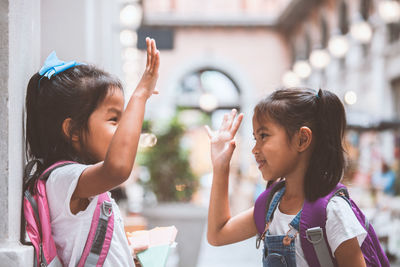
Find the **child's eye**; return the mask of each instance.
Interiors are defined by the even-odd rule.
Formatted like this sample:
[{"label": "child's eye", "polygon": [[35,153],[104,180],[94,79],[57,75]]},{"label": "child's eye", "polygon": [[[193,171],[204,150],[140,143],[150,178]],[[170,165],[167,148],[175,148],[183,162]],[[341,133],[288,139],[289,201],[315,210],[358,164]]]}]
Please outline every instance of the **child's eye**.
[{"label": "child's eye", "polygon": [[263,139],[269,136],[268,134],[262,133],[260,135],[261,139]]},{"label": "child's eye", "polygon": [[118,117],[112,117],[114,118],[110,118],[109,121],[112,121],[117,122],[118,121]]}]

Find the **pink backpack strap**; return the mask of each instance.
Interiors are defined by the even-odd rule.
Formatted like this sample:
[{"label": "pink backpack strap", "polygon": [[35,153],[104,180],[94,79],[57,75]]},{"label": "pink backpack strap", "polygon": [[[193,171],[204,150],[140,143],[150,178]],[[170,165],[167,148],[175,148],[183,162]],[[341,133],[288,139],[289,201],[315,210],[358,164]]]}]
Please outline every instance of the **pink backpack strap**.
[{"label": "pink backpack strap", "polygon": [[[35,263],[45,264],[45,266],[62,266],[61,262],[57,255],[56,247],[52,235],[51,230],[50,217],[45,186],[45,182],[52,170],[69,164],[76,163],[71,161],[61,161],[52,165],[44,171],[36,182],[35,186],[36,194],[31,194],[28,189],[24,191],[24,216],[26,223],[26,231],[35,249],[35,256],[36,258]],[[29,172],[35,163],[34,161],[29,168]]]},{"label": "pink backpack strap", "polygon": [[[41,198],[31,195],[28,190],[25,191],[24,208],[25,218],[27,222],[27,232],[35,248],[37,262],[48,264],[52,266],[60,266],[62,265],[57,256],[56,248],[51,233],[49,208],[48,208],[45,183],[51,172],[55,169],[62,166],[75,163],[71,161],[59,161],[49,167],[42,173],[37,181],[36,186],[37,193]],[[112,202],[107,192],[99,195],[95,211],[92,220],[90,231],[80,260],[77,266],[87,267],[92,266],[102,266],[108,253],[112,238],[114,226],[114,216],[112,208]],[[52,265],[53,261],[57,261],[56,265]],[[46,244],[45,248],[41,244]],[[39,242],[34,242],[35,239]]]},{"label": "pink backpack strap", "polygon": [[[77,266],[82,267],[103,266],[104,262],[109,250],[113,234],[114,224],[114,214],[112,208],[112,202],[107,192],[106,192],[99,195],[95,210],[92,219],[91,225],[86,243],[80,260]],[[51,166],[43,172],[43,177],[46,177],[48,171],[60,166],[70,164],[76,162],[64,161],[60,161]]]},{"label": "pink backpack strap", "polygon": [[98,196],[97,205],[93,216],[91,225],[88,237],[80,260],[77,266],[82,267],[102,266],[108,253],[110,246],[112,238],[114,225],[114,214],[112,208],[112,203],[110,198],[107,192]]},{"label": "pink backpack strap", "polygon": [[60,167],[64,166],[65,165],[74,164],[77,162],[69,161],[59,161],[53,164],[44,171],[43,172],[39,177],[39,179],[46,180],[47,180],[48,176],[50,175],[50,171],[52,171],[57,168]]}]

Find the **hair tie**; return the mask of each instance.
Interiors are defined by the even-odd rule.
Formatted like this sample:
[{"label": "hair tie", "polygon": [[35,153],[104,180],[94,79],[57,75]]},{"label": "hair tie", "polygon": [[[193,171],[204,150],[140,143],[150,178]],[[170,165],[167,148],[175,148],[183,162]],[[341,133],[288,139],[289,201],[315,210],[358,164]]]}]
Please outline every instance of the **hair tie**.
[{"label": "hair tie", "polygon": [[317,99],[320,99],[321,98],[320,93],[321,92],[323,91],[320,89],[319,89],[316,94],[317,95],[315,95]]},{"label": "hair tie", "polygon": [[50,80],[50,78],[54,75],[64,71],[75,66],[82,65],[85,63],[81,63],[74,61],[65,62],[57,58],[55,51],[52,51],[45,61],[43,66],[42,67],[39,72],[39,75],[46,77]]}]

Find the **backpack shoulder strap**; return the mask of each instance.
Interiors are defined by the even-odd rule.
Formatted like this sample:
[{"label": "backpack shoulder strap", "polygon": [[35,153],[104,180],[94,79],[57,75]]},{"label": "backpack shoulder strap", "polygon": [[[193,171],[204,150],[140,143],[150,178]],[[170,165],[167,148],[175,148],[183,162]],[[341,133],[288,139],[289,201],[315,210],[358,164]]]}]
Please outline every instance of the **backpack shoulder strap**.
[{"label": "backpack shoulder strap", "polygon": [[[27,232],[35,249],[35,256],[36,258],[35,263],[48,264],[55,259],[54,263],[58,260],[57,256],[56,248],[52,237],[50,223],[50,218],[45,187],[45,181],[52,171],[59,167],[74,163],[75,162],[58,162],[50,166],[40,177],[46,176],[46,178],[41,178],[35,181],[35,189],[32,195],[28,188],[25,188],[24,192],[23,207],[23,212],[24,216],[21,216],[22,224],[26,231],[24,231],[23,239],[25,239],[25,232]],[[28,177],[28,181],[33,177],[30,173],[33,167],[38,161],[33,161],[29,163],[25,169],[25,176]]]},{"label": "backpack shoulder strap", "polygon": [[108,253],[110,247],[113,234],[114,224],[114,214],[112,208],[112,203],[110,198],[107,192],[99,195],[96,208],[94,213],[92,219],[91,225],[86,243],[81,257],[77,267],[89,267],[102,266],[105,260]]},{"label": "backpack shoulder strap", "polygon": [[[88,267],[103,266],[110,247],[113,234],[114,224],[114,215],[111,200],[107,192],[106,192],[99,195],[94,213],[92,218],[91,225],[86,243],[80,260],[77,266],[80,267]],[[38,178],[42,180],[47,180],[51,172],[57,168],[76,163],[71,161],[60,161],[51,166],[43,172],[43,174]]]},{"label": "backpack shoulder strap", "polygon": [[325,229],[327,217],[326,208],[329,200],[339,192],[347,192],[346,188],[343,184],[339,184],[327,195],[320,198],[313,202],[305,201],[304,203],[300,221],[300,238],[301,244],[306,260],[310,266],[334,266],[335,261],[328,243]]},{"label": "backpack shoulder strap", "polygon": [[48,167],[39,177],[39,179],[43,180],[47,180],[51,173],[53,171],[58,168],[68,165],[73,164],[77,163],[76,162],[70,161],[60,161],[58,162],[57,162]]},{"label": "backpack shoulder strap", "polygon": [[268,188],[263,192],[260,194],[255,203],[254,207],[253,216],[259,235],[260,235],[264,232],[266,221],[266,217],[267,211],[274,194],[278,191],[285,185],[285,181],[281,181],[275,183]]}]

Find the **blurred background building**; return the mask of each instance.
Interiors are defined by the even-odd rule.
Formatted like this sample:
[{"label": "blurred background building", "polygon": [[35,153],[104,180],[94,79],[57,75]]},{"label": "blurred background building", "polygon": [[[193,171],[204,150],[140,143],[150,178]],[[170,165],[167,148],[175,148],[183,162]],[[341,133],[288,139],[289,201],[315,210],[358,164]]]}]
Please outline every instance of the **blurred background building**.
[{"label": "blurred background building", "polygon": [[[118,76],[124,83],[127,100],[135,87],[145,65],[145,37],[149,36],[155,39],[161,52],[161,64],[158,88],[161,94],[150,99],[146,114],[146,119],[139,157],[129,182],[122,187],[127,199],[120,201],[126,215],[127,229],[132,230],[151,227],[151,215],[146,214],[147,207],[157,204],[157,190],[152,190],[161,177],[153,177],[148,163],[151,149],[164,153],[172,142],[155,142],[171,132],[178,123],[183,132],[176,150],[183,150],[179,157],[186,158],[197,183],[192,192],[184,197],[193,205],[203,207],[201,220],[205,220],[204,210],[207,206],[211,181],[211,165],[208,139],[202,125],[208,124],[215,129],[219,126],[223,114],[235,107],[246,115],[237,136],[238,144],[231,167],[231,201],[234,214],[250,207],[265,185],[259,174],[251,153],[252,143],[251,110],[260,99],[279,87],[302,86],[332,90],[341,98],[345,105],[348,123],[346,138],[348,166],[343,180],[351,187],[352,195],[371,219],[386,249],[394,257],[400,257],[400,200],[396,195],[400,194],[399,172],[400,142],[400,5],[398,0],[118,0],[64,1],[60,0],[8,0],[0,2],[0,30],[1,34],[0,119],[7,122],[0,134],[0,156],[7,160],[0,162],[1,192],[0,207],[6,214],[0,221],[0,259],[16,255],[13,265],[25,266],[31,252],[28,248],[19,245],[19,224],[11,223],[20,220],[21,177],[24,160],[23,130],[22,126],[24,94],[27,82],[32,74],[37,71],[49,53],[54,50],[61,59],[92,63]],[[196,257],[198,266],[247,266],[260,264],[260,252],[253,249],[253,240],[225,248],[210,248],[203,237]],[[173,184],[175,200],[191,187],[183,179]],[[170,266],[184,266],[177,252],[169,262]],[[181,247],[188,246],[181,240]],[[182,174],[172,173],[178,178]]]}]

